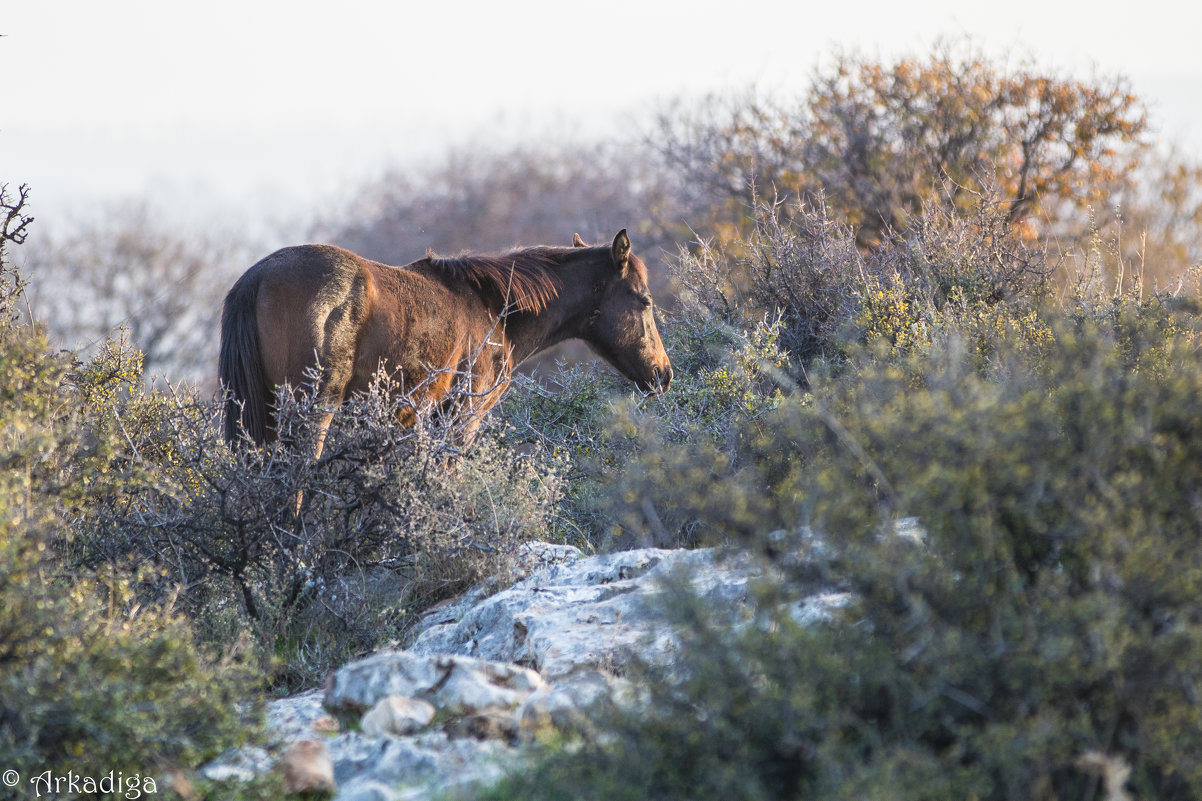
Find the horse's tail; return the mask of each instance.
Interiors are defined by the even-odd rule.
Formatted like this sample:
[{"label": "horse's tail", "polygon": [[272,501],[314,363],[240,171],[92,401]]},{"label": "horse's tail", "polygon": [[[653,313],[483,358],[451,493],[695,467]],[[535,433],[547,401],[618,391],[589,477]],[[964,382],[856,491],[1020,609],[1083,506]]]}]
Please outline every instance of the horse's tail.
[{"label": "horse's tail", "polygon": [[263,444],[268,440],[269,419],[266,380],[261,351],[256,314],[259,281],[243,276],[227,294],[223,305],[219,359],[219,374],[225,398],[224,405],[224,438],[233,446],[240,441],[243,430],[255,444]]}]

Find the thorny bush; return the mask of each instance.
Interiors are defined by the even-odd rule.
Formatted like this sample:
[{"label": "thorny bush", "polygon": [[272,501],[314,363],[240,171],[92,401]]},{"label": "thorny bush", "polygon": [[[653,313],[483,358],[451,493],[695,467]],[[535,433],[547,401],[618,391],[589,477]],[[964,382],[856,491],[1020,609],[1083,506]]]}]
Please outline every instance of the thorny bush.
[{"label": "thorny bush", "polygon": [[801,205],[788,216],[782,215],[783,201],[757,202],[754,228],[748,238],[719,247],[704,243],[692,251],[682,251],[673,273],[682,290],[682,306],[693,317],[717,320],[740,329],[748,329],[765,317],[780,316],[780,342],[800,368],[817,360],[840,361],[858,344],[879,340],[903,351],[928,346],[936,331],[954,326],[963,318],[1005,304],[1011,314],[1035,308],[1046,299],[1056,263],[1050,263],[1042,249],[1031,246],[1008,216],[1008,205],[993,189],[975,195],[976,203],[964,213],[945,203],[929,202],[906,233],[888,232],[881,246],[867,252],[857,246],[853,229],[837,221],[820,197],[816,205]]},{"label": "thorny bush", "polygon": [[[278,410],[280,440],[263,447],[228,448],[220,439],[216,407],[189,394],[167,398],[161,393],[134,398],[121,413],[121,426],[131,434],[131,469],[152,471],[142,491],[115,498],[82,524],[82,559],[104,563],[132,555],[164,569],[158,593],[181,585],[180,602],[217,642],[229,641],[248,626],[265,655],[279,656],[277,680],[290,686],[316,682],[340,660],[402,636],[415,611],[504,569],[506,557],[522,540],[545,537],[554,524],[561,487],[556,458],[532,445],[519,449],[503,443],[500,422],[485,422],[471,448],[462,447],[462,419],[421,414],[413,427],[400,426],[396,416],[413,401],[380,377],[370,391],[333,410],[320,400],[313,381],[297,392],[282,390]],[[319,459],[314,456],[318,425],[330,411],[334,416]]]}]

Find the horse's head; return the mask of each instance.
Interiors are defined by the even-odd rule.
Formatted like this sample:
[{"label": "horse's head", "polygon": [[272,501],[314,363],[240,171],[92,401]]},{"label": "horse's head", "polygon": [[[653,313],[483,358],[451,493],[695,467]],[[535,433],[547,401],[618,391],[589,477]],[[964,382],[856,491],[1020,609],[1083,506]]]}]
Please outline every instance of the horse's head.
[{"label": "horse's head", "polygon": [[[653,302],[648,287],[646,266],[631,251],[631,242],[623,229],[615,237],[608,253],[608,261],[595,288],[598,303],[587,324],[586,339],[598,353],[643,391],[660,392],[667,390],[672,377],[672,367],[659,335],[653,313]],[[574,239],[574,246],[586,247],[578,235]]]}]

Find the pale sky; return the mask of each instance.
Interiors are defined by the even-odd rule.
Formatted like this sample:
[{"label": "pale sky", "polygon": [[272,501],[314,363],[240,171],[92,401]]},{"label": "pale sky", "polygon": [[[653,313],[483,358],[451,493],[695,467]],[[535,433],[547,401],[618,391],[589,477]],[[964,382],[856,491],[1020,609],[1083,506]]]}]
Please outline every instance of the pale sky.
[{"label": "pale sky", "polygon": [[1073,77],[1124,74],[1149,105],[1162,134],[1202,158],[1202,4],[1177,0],[1109,2],[922,0],[792,2],[759,0],[668,2],[537,0],[407,3],[360,0],[0,0],[0,57],[4,85],[0,109],[0,182],[32,184],[36,214],[44,221],[115,199],[144,196],[199,219],[213,210],[245,218],[282,219],[337,202],[388,165],[421,165],[455,143],[566,135],[581,139],[638,127],[657,103],[680,95],[758,86],[768,91],[802,89],[817,64],[842,48],[872,56],[924,55],[938,38],[969,38],[985,54],[1016,63],[1029,55],[1037,64]]}]

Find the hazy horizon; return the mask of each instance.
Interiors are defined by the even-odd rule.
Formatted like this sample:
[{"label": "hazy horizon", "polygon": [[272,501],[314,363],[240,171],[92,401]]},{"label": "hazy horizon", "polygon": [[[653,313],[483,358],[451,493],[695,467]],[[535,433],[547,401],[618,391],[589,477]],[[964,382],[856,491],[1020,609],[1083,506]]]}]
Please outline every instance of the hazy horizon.
[{"label": "hazy horizon", "polygon": [[541,0],[511,6],[475,5],[416,9],[352,0],[334,10],[315,2],[167,4],[137,0],[98,4],[78,0],[20,5],[0,0],[0,55],[14,75],[0,128],[0,181],[31,184],[34,210],[47,224],[115,201],[142,198],[194,225],[212,216],[272,226],[347,200],[359,185],[391,168],[418,169],[453,146],[621,135],[668,99],[755,87],[769,91],[801,91],[818,64],[842,50],[885,58],[926,53],[936,41],[967,42],[1004,63],[1029,58],[1050,71],[1079,77],[1124,75],[1141,98],[1160,137],[1202,158],[1202,60],[1190,40],[1202,25],[1202,10],[1172,8],[1162,0],[1142,4],[1138,18],[1120,4],[1094,4],[1088,14],[1030,0],[1008,5],[1008,18],[943,0],[905,9],[874,1],[851,9],[812,9],[756,0],[738,6],[709,2],[689,4],[618,2],[565,6]]}]

